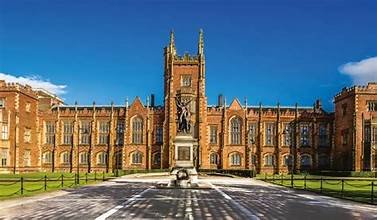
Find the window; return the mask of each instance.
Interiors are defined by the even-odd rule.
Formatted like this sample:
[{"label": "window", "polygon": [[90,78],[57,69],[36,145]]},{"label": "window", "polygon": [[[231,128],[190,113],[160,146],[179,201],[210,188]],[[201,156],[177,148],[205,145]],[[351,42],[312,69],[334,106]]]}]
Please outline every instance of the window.
[{"label": "window", "polygon": [[63,144],[69,145],[67,144],[72,144],[73,125],[72,124],[70,121],[65,121],[63,124]]},{"label": "window", "polygon": [[108,144],[109,138],[109,122],[101,121],[103,122],[99,122],[99,144]]},{"label": "window", "polygon": [[1,165],[2,167],[6,167],[8,164],[7,165],[8,155],[8,149],[6,149],[2,148],[0,154],[1,152],[0,158],[1,156]]},{"label": "window", "polygon": [[311,157],[308,155],[302,155],[301,158],[301,167],[310,167],[311,163]]},{"label": "window", "polygon": [[347,145],[348,143],[348,129],[345,129],[341,131],[342,143],[343,145]]},{"label": "window", "polygon": [[157,127],[156,130],[156,143],[162,143],[163,141],[163,128],[161,127]]},{"label": "window", "polygon": [[371,141],[371,125],[369,124],[365,124],[364,129],[364,142],[369,144]]},{"label": "window", "polygon": [[322,122],[319,126],[319,146],[327,146],[328,144],[327,126],[327,125],[323,123]]},{"label": "window", "polygon": [[377,126],[372,126],[371,143],[372,142],[373,144],[377,144]]},{"label": "window", "polygon": [[301,124],[300,127],[300,140],[301,146],[309,146],[309,125],[307,124]]},{"label": "window", "polygon": [[8,125],[6,124],[2,124],[1,137],[2,140],[8,140],[9,136],[9,134]]},{"label": "window", "polygon": [[292,128],[290,124],[288,123],[287,123],[282,126],[284,126],[283,129],[284,129],[283,132],[283,146],[291,146],[292,142],[291,144],[292,136]]},{"label": "window", "polygon": [[367,101],[368,109],[368,111],[372,112],[376,112],[377,110],[377,101]]},{"label": "window", "polygon": [[50,151],[46,151],[48,152],[44,152],[42,156],[42,159],[43,163],[52,163],[52,152]]},{"label": "window", "polygon": [[31,110],[31,103],[27,102],[25,106],[25,110],[26,112],[30,112]]},{"label": "window", "polygon": [[107,164],[107,153],[103,152],[101,152],[97,154],[97,164],[102,165]]},{"label": "window", "polygon": [[267,166],[274,166],[274,156],[271,154],[267,154],[266,156],[265,154],[264,161],[264,165]]},{"label": "window", "polygon": [[90,142],[91,126],[91,122],[89,121],[81,121],[81,126],[79,130],[80,132],[80,144],[89,144]]},{"label": "window", "polygon": [[142,153],[138,151],[131,154],[132,161],[131,159],[132,163],[133,164],[141,164],[142,162]]},{"label": "window", "polygon": [[45,142],[47,144],[54,144],[55,140],[55,123],[53,122],[46,122],[45,127],[45,139],[46,137]]},{"label": "window", "polygon": [[161,153],[157,152],[159,153],[155,153],[153,156],[153,164],[159,166],[161,165]]},{"label": "window", "polygon": [[24,159],[23,157],[24,161],[24,166],[26,167],[30,167],[31,165],[31,151],[29,150],[25,150],[24,153]]},{"label": "window", "polygon": [[251,155],[251,160],[250,160],[252,165],[255,166],[257,165],[257,156],[254,154]]},{"label": "window", "polygon": [[230,132],[231,144],[241,144],[241,121],[238,117],[234,117],[230,122]]},{"label": "window", "polygon": [[25,128],[24,133],[24,142],[27,143],[31,143],[31,129],[29,128]]},{"label": "window", "polygon": [[283,161],[283,166],[291,166],[293,164],[293,160],[292,155],[285,155],[284,154],[283,159],[282,163]]},{"label": "window", "polygon": [[87,152],[82,152],[80,153],[79,162],[81,164],[88,164],[88,157],[89,159],[88,154]]},{"label": "window", "polygon": [[251,144],[255,144],[256,142],[257,126],[257,124],[255,123],[251,123],[250,125],[249,123],[248,134],[248,143]]},{"label": "window", "polygon": [[0,108],[5,108],[5,98],[0,98]]},{"label": "window", "polygon": [[233,153],[232,155],[231,153],[230,160],[230,164],[233,166],[240,166],[241,164],[241,155],[238,153]]},{"label": "window", "polygon": [[342,104],[342,116],[345,117],[347,113],[347,103],[343,103],[345,104]]},{"label": "window", "polygon": [[132,143],[137,144],[142,144],[143,140],[143,122],[141,118],[137,117],[132,120]]},{"label": "window", "polygon": [[181,78],[181,86],[186,87],[190,87],[191,85],[191,75],[182,75]]},{"label": "window", "polygon": [[216,144],[217,142],[217,127],[215,126],[210,126],[210,143],[212,144]]},{"label": "window", "polygon": [[218,165],[219,163],[219,157],[217,153],[214,152],[210,154],[210,164],[214,165]]},{"label": "window", "polygon": [[66,164],[70,163],[70,157],[68,152],[64,152],[62,153],[61,154],[61,163]]},{"label": "window", "polygon": [[124,121],[119,120],[117,121],[116,132],[116,145],[123,145],[124,141]]},{"label": "window", "polygon": [[324,167],[328,167],[330,165],[330,161],[329,156],[325,154],[320,154],[322,155],[319,155],[318,159],[319,167],[324,168]]},{"label": "window", "polygon": [[265,134],[265,145],[268,146],[273,146],[274,144],[275,125],[274,123],[266,123]]}]

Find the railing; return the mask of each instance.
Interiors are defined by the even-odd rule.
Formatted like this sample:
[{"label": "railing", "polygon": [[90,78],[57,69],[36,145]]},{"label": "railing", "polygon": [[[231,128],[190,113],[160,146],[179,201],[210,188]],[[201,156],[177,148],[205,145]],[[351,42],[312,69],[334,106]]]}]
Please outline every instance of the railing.
[{"label": "railing", "polygon": [[373,204],[377,204],[377,179],[373,178],[361,178],[347,177],[343,178],[335,177],[306,176],[276,175],[266,175],[260,179],[272,183],[279,185],[297,189],[301,189],[314,192],[356,201],[368,203]]},{"label": "railing", "polygon": [[87,184],[90,182],[105,181],[109,179],[107,174],[105,172],[99,173],[95,172],[89,174],[87,173],[79,175],[75,173],[63,174],[59,176],[52,176],[45,175],[39,178],[31,177],[0,177],[0,197],[9,197],[17,195],[23,195],[32,193],[40,191],[46,191],[54,189],[74,187],[72,186],[78,186],[82,183]]}]

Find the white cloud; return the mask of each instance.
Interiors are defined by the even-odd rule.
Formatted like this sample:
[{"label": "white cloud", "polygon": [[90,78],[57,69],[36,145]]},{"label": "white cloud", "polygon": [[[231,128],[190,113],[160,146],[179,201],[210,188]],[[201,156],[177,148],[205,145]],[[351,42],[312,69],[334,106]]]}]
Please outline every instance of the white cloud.
[{"label": "white cloud", "polygon": [[61,95],[65,93],[66,85],[58,85],[54,84],[47,80],[43,79],[39,76],[35,75],[29,76],[16,76],[5,73],[0,73],[0,80],[4,80],[8,83],[18,83],[24,85],[29,85],[34,89],[42,89],[47,90],[47,91],[56,95]]},{"label": "white cloud", "polygon": [[364,85],[368,83],[366,82],[377,82],[377,56],[373,57],[362,60],[358,62],[350,62],[343,65],[339,67],[339,71],[342,73],[347,75],[351,77],[355,85]]}]

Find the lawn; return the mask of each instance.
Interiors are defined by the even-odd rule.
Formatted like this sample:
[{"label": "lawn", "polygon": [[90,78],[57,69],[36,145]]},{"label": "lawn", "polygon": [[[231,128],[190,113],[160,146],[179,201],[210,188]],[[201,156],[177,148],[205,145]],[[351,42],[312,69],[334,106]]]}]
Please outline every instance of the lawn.
[{"label": "lawn", "polygon": [[[293,183],[293,187],[298,189],[302,189],[332,196],[337,197],[348,199],[361,202],[377,204],[377,179],[369,178],[348,178],[330,177],[312,176],[294,175]],[[291,187],[291,175],[282,175],[268,176],[260,175],[256,178],[269,182],[287,187]]]},{"label": "lawn", "polygon": [[39,193],[74,187],[79,187],[83,185],[90,184],[106,179],[114,175],[111,173],[92,173],[88,174],[84,173],[80,173],[80,179],[78,184],[77,182],[75,173],[51,173],[37,172],[35,173],[9,174],[0,174],[0,200],[10,198],[21,196],[28,196],[33,195]]}]

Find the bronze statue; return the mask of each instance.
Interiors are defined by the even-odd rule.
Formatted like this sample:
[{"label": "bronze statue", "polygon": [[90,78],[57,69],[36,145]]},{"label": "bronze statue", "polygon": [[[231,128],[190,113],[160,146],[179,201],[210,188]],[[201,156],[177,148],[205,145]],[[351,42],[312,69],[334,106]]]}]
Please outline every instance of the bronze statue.
[{"label": "bronze statue", "polygon": [[182,101],[182,103],[177,96],[176,99],[176,103],[178,110],[177,112],[178,116],[178,132],[189,133],[190,133],[191,125],[190,119],[191,115],[189,107],[189,103],[193,100],[190,100],[186,102]]}]

